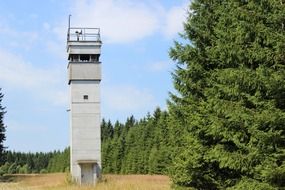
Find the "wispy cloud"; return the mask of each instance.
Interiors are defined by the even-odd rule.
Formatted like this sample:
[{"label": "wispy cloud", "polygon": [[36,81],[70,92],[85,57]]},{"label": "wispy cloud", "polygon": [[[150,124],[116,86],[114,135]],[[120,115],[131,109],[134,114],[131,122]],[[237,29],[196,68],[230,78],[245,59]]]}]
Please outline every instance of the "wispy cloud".
[{"label": "wispy cloud", "polygon": [[128,43],[143,39],[156,33],[161,33],[168,37],[172,37],[182,31],[186,13],[188,1],[180,6],[174,7],[168,10],[159,4],[153,4],[144,2],[127,0],[74,0],[72,11],[72,26],[88,26],[99,27],[101,28],[104,40],[108,43]]},{"label": "wispy cloud", "polygon": [[36,43],[39,39],[39,36],[37,32],[29,31],[30,32],[22,31],[17,31],[7,27],[7,28],[0,29],[1,35],[7,37],[5,38],[10,40],[9,41],[7,44],[9,46],[13,48],[22,48],[25,50],[30,50]]},{"label": "wispy cloud", "polygon": [[110,0],[95,0],[91,1],[83,0],[76,0],[73,9],[73,16],[72,24],[76,26],[96,26],[101,28],[105,38],[105,41],[109,43],[114,43],[121,42],[126,43],[135,41],[143,38],[150,35],[158,29],[159,25],[159,21],[156,14],[155,15],[155,10],[149,7],[142,3],[133,3],[129,0],[120,1]]},{"label": "wispy cloud", "polygon": [[39,40],[39,35],[37,31],[30,31],[22,30],[18,30],[12,27],[11,26],[11,20],[5,17],[0,17],[0,28],[1,38],[0,36],[1,41],[0,48],[4,46],[5,46],[5,48],[11,47],[14,48],[18,48],[22,50],[31,50],[36,44]]},{"label": "wispy cloud", "polygon": [[2,85],[8,88],[17,89],[30,90],[28,91],[48,100],[57,105],[65,104],[68,102],[63,98],[63,94],[65,94],[65,89],[63,85],[65,84],[64,80],[65,72],[62,68],[43,68],[37,67],[26,61],[20,56],[16,54],[0,49],[0,80]]},{"label": "wispy cloud", "polygon": [[132,111],[145,110],[147,111],[151,109],[155,104],[154,97],[148,90],[144,89],[140,89],[134,86],[130,85],[115,85],[117,86],[113,86],[103,87],[102,92],[102,96],[106,105],[106,108],[111,110],[118,111],[127,112],[131,113]]},{"label": "wispy cloud", "polygon": [[45,44],[46,47],[49,53],[52,53],[50,54],[54,55],[63,60],[67,59],[66,46],[66,42],[64,40],[54,39],[52,40],[47,40]]},{"label": "wispy cloud", "polygon": [[171,64],[169,61],[157,61],[159,62],[155,62],[151,64],[149,64],[147,65],[147,69],[152,72],[170,71],[172,65]]},{"label": "wispy cloud", "polygon": [[163,33],[168,37],[172,37],[178,33],[183,31],[183,21],[184,23],[186,19],[186,15],[189,2],[188,1],[183,4],[182,5],[173,7],[169,10],[167,12],[165,16],[165,24],[163,27]]}]

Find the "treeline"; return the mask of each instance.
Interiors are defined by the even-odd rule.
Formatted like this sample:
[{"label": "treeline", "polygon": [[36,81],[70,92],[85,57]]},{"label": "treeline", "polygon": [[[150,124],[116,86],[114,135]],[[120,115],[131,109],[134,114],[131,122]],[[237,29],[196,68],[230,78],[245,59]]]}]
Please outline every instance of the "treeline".
[{"label": "treeline", "polygon": [[0,175],[7,174],[15,174],[22,173],[20,174],[38,173],[61,172],[65,172],[69,171],[69,148],[67,148],[63,151],[57,151],[45,153],[41,152],[33,153],[24,153],[20,152],[8,151],[4,152],[3,159],[4,160],[0,168]]},{"label": "treeline", "polygon": [[[140,174],[167,174],[169,166],[171,162],[171,147],[172,147],[175,134],[171,133],[168,113],[157,108],[152,115],[149,114],[144,118],[138,121],[132,116],[128,118],[125,123],[116,122],[113,124],[109,121],[102,120],[101,127],[102,153],[102,167],[104,173]],[[26,153],[10,151],[4,152],[4,160],[0,168],[0,174],[14,174],[21,173],[25,174],[32,173],[69,172],[70,156],[70,151],[68,147],[63,151],[57,151],[45,153],[41,152],[33,153]]]},{"label": "treeline", "polygon": [[171,162],[171,148],[176,134],[171,133],[168,113],[157,108],[152,115],[149,114],[144,118],[138,121],[132,116],[128,118],[124,124],[117,122],[113,125],[110,121],[107,122],[103,119],[101,127],[102,133],[101,137],[102,139],[102,167],[104,173],[138,174],[164,174],[168,173],[168,169]]}]

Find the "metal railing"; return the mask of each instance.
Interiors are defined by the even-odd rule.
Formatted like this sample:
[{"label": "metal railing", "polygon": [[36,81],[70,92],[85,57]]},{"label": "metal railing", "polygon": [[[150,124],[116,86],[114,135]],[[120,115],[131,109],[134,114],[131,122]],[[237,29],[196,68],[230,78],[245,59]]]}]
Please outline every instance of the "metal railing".
[{"label": "metal railing", "polygon": [[67,40],[68,42],[73,41],[96,41],[101,42],[100,35],[100,28],[87,28],[75,27],[72,27],[68,28],[67,36]]}]

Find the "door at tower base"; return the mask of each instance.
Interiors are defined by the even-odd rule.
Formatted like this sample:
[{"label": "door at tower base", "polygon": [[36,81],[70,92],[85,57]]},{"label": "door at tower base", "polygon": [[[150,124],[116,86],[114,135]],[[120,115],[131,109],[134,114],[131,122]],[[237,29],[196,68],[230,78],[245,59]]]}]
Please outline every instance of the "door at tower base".
[{"label": "door at tower base", "polygon": [[96,161],[86,160],[80,160],[79,162],[78,160],[78,165],[80,173],[80,174],[77,179],[75,179],[79,184],[84,185],[95,185],[97,181],[100,177],[100,168]]}]

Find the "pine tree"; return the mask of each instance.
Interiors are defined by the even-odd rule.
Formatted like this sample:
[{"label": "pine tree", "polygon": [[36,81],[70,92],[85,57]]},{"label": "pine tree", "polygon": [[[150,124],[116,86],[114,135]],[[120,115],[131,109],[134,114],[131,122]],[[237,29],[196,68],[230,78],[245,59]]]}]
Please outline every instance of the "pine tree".
[{"label": "pine tree", "polygon": [[173,75],[175,89],[179,93],[173,93],[169,102],[170,113],[172,120],[172,134],[176,135],[172,140],[178,148],[175,152],[171,175],[174,183],[181,187],[191,187],[199,189],[281,189],[285,187],[285,66],[285,4],[284,0],[262,0],[258,1],[236,0],[221,1],[203,0],[193,0],[189,11],[189,15],[184,27],[185,31],[182,35],[184,42],[176,42],[170,53],[171,58],[177,62],[177,67]]},{"label": "pine tree", "polygon": [[101,125],[101,140],[103,141],[107,141],[107,140],[112,138],[113,136],[114,130],[112,124],[110,120],[107,123],[103,118]]},{"label": "pine tree", "polygon": [[4,95],[1,92],[1,87],[0,89],[0,164],[3,164],[5,160],[4,157],[4,150],[5,152],[4,142],[6,138],[5,134],[6,128],[6,126],[4,124],[4,114],[6,113],[5,109],[6,108],[2,106],[2,100]]}]

